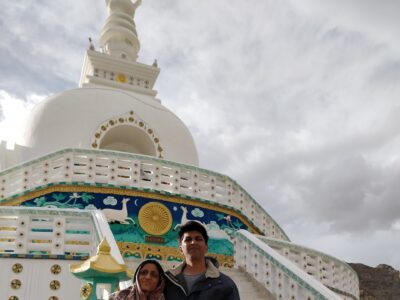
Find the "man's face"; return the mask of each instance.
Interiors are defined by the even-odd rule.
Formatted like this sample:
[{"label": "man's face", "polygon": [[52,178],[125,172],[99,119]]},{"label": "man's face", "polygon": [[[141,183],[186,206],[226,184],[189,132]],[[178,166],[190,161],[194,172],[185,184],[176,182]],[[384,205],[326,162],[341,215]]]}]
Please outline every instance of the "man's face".
[{"label": "man's face", "polygon": [[199,260],[204,259],[204,257],[208,250],[208,247],[203,237],[200,232],[196,231],[190,231],[184,233],[180,242],[180,250],[186,259],[193,260]]}]

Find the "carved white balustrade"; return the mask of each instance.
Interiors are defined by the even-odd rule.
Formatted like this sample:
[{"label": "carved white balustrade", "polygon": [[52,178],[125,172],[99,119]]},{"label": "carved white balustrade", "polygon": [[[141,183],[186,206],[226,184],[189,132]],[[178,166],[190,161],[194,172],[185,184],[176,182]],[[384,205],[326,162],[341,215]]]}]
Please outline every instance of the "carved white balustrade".
[{"label": "carved white balustrade", "polygon": [[47,255],[88,256],[92,253],[94,253],[99,242],[99,238],[93,217],[98,212],[94,212],[71,210],[59,210],[39,208],[32,208],[0,206],[0,254],[37,255]]},{"label": "carved white balustrade", "polygon": [[[5,299],[79,299],[81,282],[78,278],[74,277],[69,270],[69,264],[81,262],[89,256],[96,254],[97,247],[100,240],[107,239],[111,247],[111,253],[120,264],[124,262],[104,215],[101,211],[88,211],[72,209],[56,209],[0,206],[0,269],[2,273],[0,281],[0,290]],[[55,283],[58,287],[53,289],[50,283]],[[17,282],[18,288],[12,286]]]},{"label": "carved white balustrade", "polygon": [[[357,275],[354,272],[348,265],[314,250],[294,245],[298,252],[293,251],[292,255],[285,255],[285,250],[281,251],[274,242],[282,242],[282,244],[291,244],[275,240],[270,243],[270,239],[252,234],[244,230],[240,230],[235,239],[235,266],[244,270],[250,274],[276,297],[276,299],[305,300],[328,299],[326,300],[338,299],[359,300],[359,292],[353,288],[353,283],[358,281]],[[326,280],[321,280],[297,262],[306,257],[305,261],[323,261],[319,266],[321,270],[318,274],[325,274]],[[332,279],[339,277],[344,280],[349,280],[348,285],[338,284]],[[327,265],[337,267],[330,273],[324,269]],[[274,248],[270,247],[267,243],[274,244]],[[331,281],[327,281],[328,276],[332,276]],[[317,268],[311,268],[315,272]],[[313,260],[309,258],[314,256]]]},{"label": "carved white balustrade", "polygon": [[359,281],[356,272],[346,263],[331,256],[315,250],[305,247],[284,241],[269,238],[262,236],[256,236],[262,241],[295,264],[301,269],[337,293],[342,295],[344,299],[359,299]]},{"label": "carved white balustrade", "polygon": [[187,165],[172,162],[147,156],[101,150],[65,149],[1,172],[0,174],[0,201],[8,200],[30,191],[52,184],[87,184],[151,190],[156,192],[176,194],[180,196],[196,198],[209,201],[214,204],[227,206],[236,210],[245,216],[268,237],[284,240],[289,240],[285,233],[271,217],[242,187],[229,177],[215,172]]},{"label": "carved white balustrade", "polygon": [[265,287],[276,299],[307,300],[325,300],[342,299],[329,290],[320,283],[300,270],[293,264],[264,243],[260,241],[257,237],[246,231],[240,230],[235,239],[235,266],[248,272],[251,276]]}]

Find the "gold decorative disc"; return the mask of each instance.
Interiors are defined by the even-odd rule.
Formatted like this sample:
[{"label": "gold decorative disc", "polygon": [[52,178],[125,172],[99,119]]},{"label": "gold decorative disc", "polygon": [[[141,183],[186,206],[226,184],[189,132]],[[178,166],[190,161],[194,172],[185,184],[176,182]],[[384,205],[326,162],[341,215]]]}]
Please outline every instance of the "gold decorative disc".
[{"label": "gold decorative disc", "polygon": [[92,294],[93,290],[92,284],[88,283],[85,283],[80,289],[80,295],[83,300],[85,300],[89,299]]},{"label": "gold decorative disc", "polygon": [[56,275],[60,273],[61,271],[61,266],[57,264],[53,265],[52,265],[50,270],[52,274]]},{"label": "gold decorative disc", "polygon": [[172,217],[171,213],[168,208],[164,205],[160,203],[156,202],[151,202],[144,205],[139,211],[138,217],[141,228],[147,233],[151,235],[162,235],[168,232],[172,225]]},{"label": "gold decorative disc", "polygon": [[118,74],[116,78],[117,81],[122,83],[126,83],[127,81],[126,76],[123,74]]},{"label": "gold decorative disc", "polygon": [[23,268],[22,264],[18,263],[17,263],[13,265],[12,268],[13,272],[16,273],[21,273],[23,269]]},{"label": "gold decorative disc", "polygon": [[22,284],[20,280],[16,279],[13,279],[10,284],[11,288],[15,290],[20,288]]},{"label": "gold decorative disc", "polygon": [[49,285],[51,290],[57,290],[59,289],[61,285],[59,281],[57,280],[52,280]]}]

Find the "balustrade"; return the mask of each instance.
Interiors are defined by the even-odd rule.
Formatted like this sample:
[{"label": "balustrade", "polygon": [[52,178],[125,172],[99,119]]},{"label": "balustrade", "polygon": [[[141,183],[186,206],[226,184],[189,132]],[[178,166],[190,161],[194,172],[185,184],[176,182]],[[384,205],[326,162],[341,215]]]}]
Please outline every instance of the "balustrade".
[{"label": "balustrade", "polygon": [[359,283],[357,274],[349,265],[333,257],[318,251],[309,248],[294,244],[261,236],[257,237],[282,255],[283,255],[302,269],[308,274],[312,276],[321,282],[326,286],[332,288],[333,290],[343,292],[344,297],[348,297],[348,299],[353,299],[355,298],[348,295],[353,295],[358,298],[359,296]]},{"label": "balustrade", "polygon": [[[355,300],[359,299],[358,278],[355,272],[346,264],[334,258],[319,252],[287,242],[254,235],[242,229],[235,240],[235,263],[237,267],[245,269],[249,273],[279,299],[305,299],[310,300],[319,299],[334,299]],[[336,293],[334,298],[332,298],[332,291]]]},{"label": "balustrade", "polygon": [[235,240],[235,265],[240,268],[245,270],[267,289],[277,299],[306,300],[327,299],[325,300],[341,299],[314,279],[302,273],[289,261],[275,252],[272,248],[263,243],[250,233],[240,230]]},{"label": "balustrade", "polygon": [[78,212],[75,210],[63,210],[60,214],[60,211],[50,209],[11,207],[0,207],[0,254],[5,254],[10,255],[14,254],[23,255],[59,255],[88,256],[93,253],[100,237],[96,233],[96,229],[90,212]]},{"label": "balustrade", "polygon": [[180,164],[147,156],[100,150],[66,149],[4,171],[0,173],[0,199],[6,200],[24,193],[50,184],[71,183],[77,182],[82,183],[132,187],[170,193],[197,198],[233,208],[245,216],[267,236],[288,241],[287,236],[279,226],[259,204],[239,185],[232,179],[224,175],[187,165]]}]

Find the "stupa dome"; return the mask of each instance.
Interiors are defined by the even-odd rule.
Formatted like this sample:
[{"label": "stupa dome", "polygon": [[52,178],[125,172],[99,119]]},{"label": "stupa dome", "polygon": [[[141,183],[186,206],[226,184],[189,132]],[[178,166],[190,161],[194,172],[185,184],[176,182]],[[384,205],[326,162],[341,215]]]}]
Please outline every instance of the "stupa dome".
[{"label": "stupa dome", "polygon": [[148,155],[197,166],[198,160],[196,148],[190,132],[181,120],[152,96],[121,90],[98,86],[92,86],[68,90],[48,98],[34,108],[27,120],[26,129],[22,143],[30,148],[24,156],[24,160],[32,159],[65,148],[103,149]]}]

